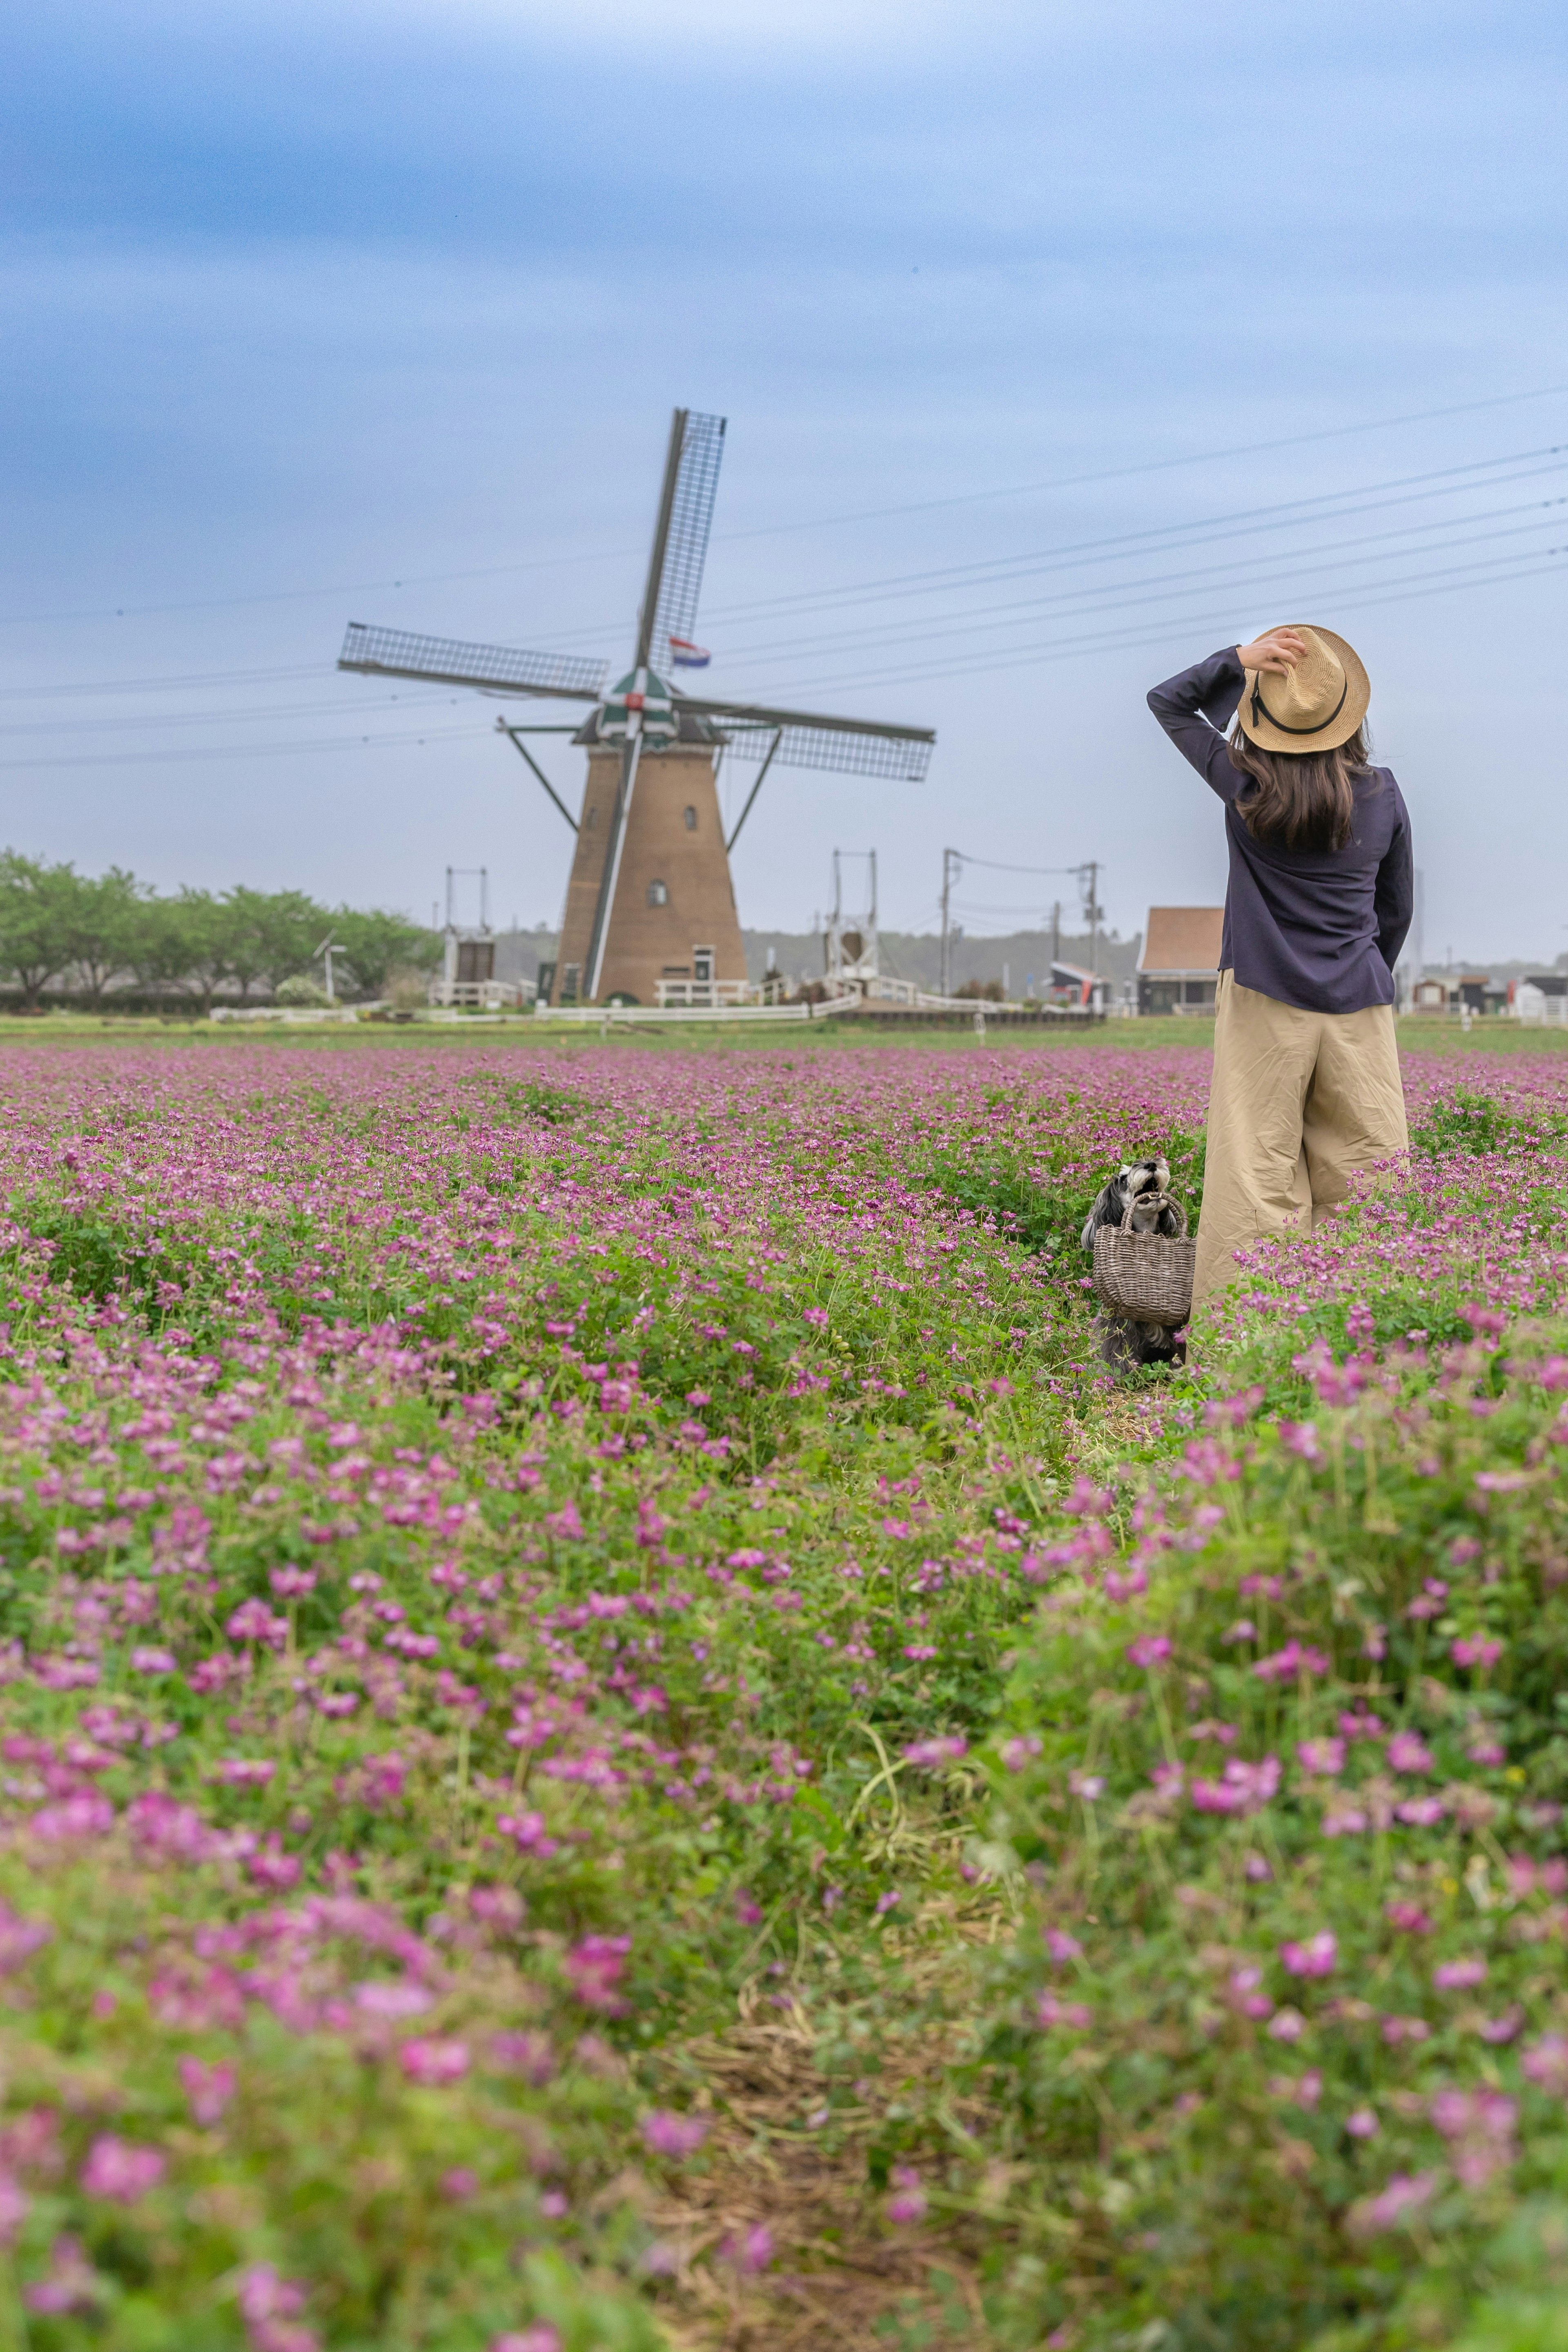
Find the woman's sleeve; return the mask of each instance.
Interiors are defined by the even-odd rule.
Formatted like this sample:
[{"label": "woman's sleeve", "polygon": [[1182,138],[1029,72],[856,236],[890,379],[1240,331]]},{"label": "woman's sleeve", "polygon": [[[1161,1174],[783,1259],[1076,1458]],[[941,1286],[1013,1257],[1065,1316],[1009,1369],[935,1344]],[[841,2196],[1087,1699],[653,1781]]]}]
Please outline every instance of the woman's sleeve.
[{"label": "woman's sleeve", "polygon": [[1414,909],[1414,876],[1412,835],[1407,812],[1395,784],[1397,806],[1394,833],[1378,869],[1374,891],[1374,916],[1377,923],[1379,950],[1391,975],[1394,969],[1410,929]]},{"label": "woman's sleeve", "polygon": [[1176,746],[1224,801],[1233,802],[1249,780],[1231,761],[1225,733],[1239,707],[1245,677],[1235,647],[1227,647],[1150,690],[1147,698],[1150,709]]}]

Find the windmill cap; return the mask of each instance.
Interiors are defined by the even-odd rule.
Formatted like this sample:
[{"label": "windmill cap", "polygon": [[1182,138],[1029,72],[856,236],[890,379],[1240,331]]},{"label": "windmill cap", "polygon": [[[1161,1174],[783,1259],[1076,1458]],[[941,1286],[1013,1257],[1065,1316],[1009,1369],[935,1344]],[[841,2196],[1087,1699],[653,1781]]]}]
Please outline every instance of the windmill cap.
[{"label": "windmill cap", "polygon": [[1238,717],[1244,734],[1260,748],[1279,752],[1300,754],[1335,749],[1349,740],[1361,726],[1370,703],[1370,684],[1364,666],[1347,642],[1333,632],[1314,625],[1283,624],[1303,640],[1304,652],[1289,672],[1247,670]]}]

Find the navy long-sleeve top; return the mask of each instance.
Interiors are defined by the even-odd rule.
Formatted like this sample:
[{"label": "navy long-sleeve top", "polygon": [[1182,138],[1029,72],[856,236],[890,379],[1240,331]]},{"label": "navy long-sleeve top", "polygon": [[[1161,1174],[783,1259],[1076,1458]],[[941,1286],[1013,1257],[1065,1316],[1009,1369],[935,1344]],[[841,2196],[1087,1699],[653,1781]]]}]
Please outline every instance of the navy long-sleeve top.
[{"label": "navy long-sleeve top", "polygon": [[1244,823],[1237,804],[1255,789],[1255,780],[1233,761],[1225,734],[1240,703],[1245,676],[1235,647],[1227,647],[1149,691],[1148,704],[1166,732],[1225,803],[1230,866],[1220,961],[1240,985],[1303,1010],[1341,1014],[1394,1001],[1392,973],[1413,919],[1414,880],[1410,820],[1392,772],[1374,768],[1355,778],[1352,836],[1341,851],[1311,851],[1258,842]]}]

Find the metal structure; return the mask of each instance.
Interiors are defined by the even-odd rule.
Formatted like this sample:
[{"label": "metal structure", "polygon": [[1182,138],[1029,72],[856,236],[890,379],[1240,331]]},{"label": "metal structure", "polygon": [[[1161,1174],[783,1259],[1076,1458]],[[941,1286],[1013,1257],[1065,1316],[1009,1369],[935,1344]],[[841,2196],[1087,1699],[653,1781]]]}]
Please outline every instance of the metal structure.
[{"label": "metal structure", "polygon": [[[886,781],[923,782],[935,740],[933,730],[717,699],[672,688],[663,671],[702,665],[708,658],[693,642],[727,420],[679,408],[674,412],[630,670],[606,693],[605,663],[350,624],[337,666],[343,670],[458,685],[489,695],[574,700],[595,706],[578,728],[498,723],[577,837],[559,956],[563,976],[578,975],[573,1002],[597,1002],[616,961],[654,989],[661,951],[733,961],[742,952],[728,858],[773,767],[826,770]],[[591,752],[582,818],[573,819],[522,738],[568,732]],[[724,752],[759,765],[737,822],[724,839],[712,781]],[[645,756],[669,761],[649,810],[637,797]],[[734,976],[709,967],[713,982],[744,977],[743,959]],[[682,843],[668,813],[677,806],[689,840]],[[637,993],[625,985],[607,993],[637,1002]],[[662,976],[679,977],[682,965],[664,963]]]},{"label": "metal structure", "polygon": [[[837,993],[858,989],[864,993],[869,983],[880,978],[878,920],[877,851],[844,853],[836,848],[833,854],[834,903],[824,935],[826,973]],[[846,857],[863,859],[868,870],[866,907],[858,911],[846,911],[843,901],[843,865]]]}]

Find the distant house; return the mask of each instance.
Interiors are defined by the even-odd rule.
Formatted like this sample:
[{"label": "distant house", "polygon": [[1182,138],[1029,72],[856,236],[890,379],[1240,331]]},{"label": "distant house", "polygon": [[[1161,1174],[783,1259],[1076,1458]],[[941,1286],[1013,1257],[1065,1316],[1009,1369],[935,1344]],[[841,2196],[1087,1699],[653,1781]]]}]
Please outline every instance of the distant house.
[{"label": "distant house", "polygon": [[1521,1021],[1568,1024],[1568,973],[1559,972],[1531,975],[1514,982],[1510,990],[1510,1011]]},{"label": "distant house", "polygon": [[1138,1012],[1142,1015],[1212,1011],[1215,1001],[1224,922],[1224,908],[1155,907],[1149,909],[1137,975]]},{"label": "distant house", "polygon": [[1452,999],[1450,984],[1445,980],[1431,975],[1416,980],[1411,991],[1411,1008],[1415,1013],[1445,1014],[1449,1011]]},{"label": "distant house", "polygon": [[1104,1010],[1108,983],[1105,978],[1081,967],[1058,960],[1051,963],[1048,1000],[1060,1004]]}]

